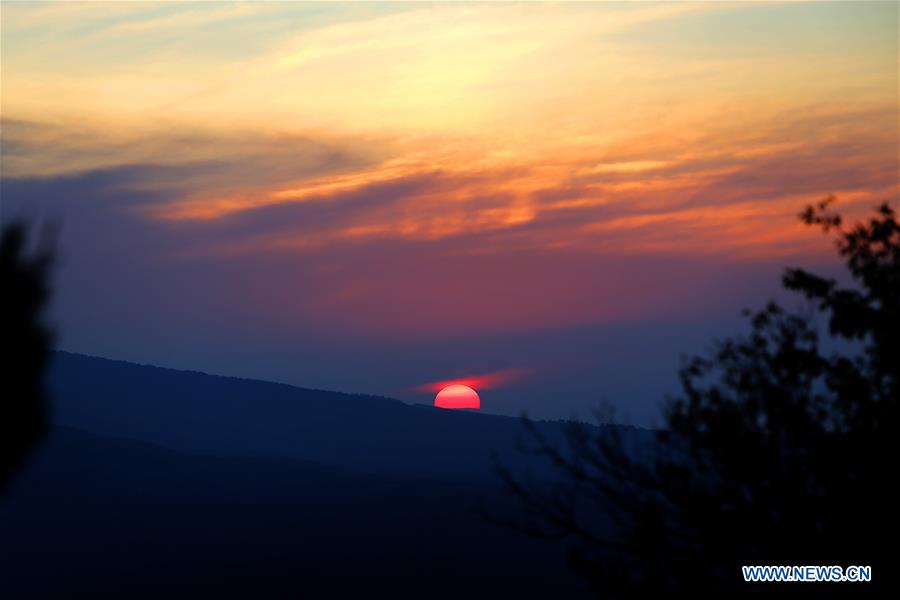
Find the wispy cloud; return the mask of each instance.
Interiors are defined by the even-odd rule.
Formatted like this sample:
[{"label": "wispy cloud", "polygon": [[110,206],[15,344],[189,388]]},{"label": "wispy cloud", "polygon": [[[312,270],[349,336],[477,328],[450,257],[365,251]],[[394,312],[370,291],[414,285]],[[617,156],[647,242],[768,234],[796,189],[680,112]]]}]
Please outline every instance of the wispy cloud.
[{"label": "wispy cloud", "polygon": [[416,387],[416,391],[427,393],[435,393],[450,385],[465,385],[478,391],[503,388],[509,387],[514,384],[520,382],[529,375],[529,371],[522,368],[508,368],[492,372],[462,376],[423,384]]},{"label": "wispy cloud", "polygon": [[[832,191],[861,206],[896,196],[898,168],[892,153],[898,137],[891,129],[868,124],[897,122],[889,112],[819,114],[815,123],[846,123],[821,136],[804,119],[786,118],[767,123],[773,134],[747,136],[738,131],[729,132],[723,144],[721,131],[715,129],[686,150],[657,142],[644,147],[625,145],[617,152],[517,167],[473,165],[449,161],[440,170],[425,162],[391,160],[336,175],[307,179],[282,189],[272,189],[262,182],[246,196],[197,196],[148,207],[148,215],[167,221],[220,221],[226,239],[218,249],[227,253],[280,250],[299,250],[331,244],[368,243],[391,239],[426,240],[461,237],[470,251],[514,247],[631,251],[727,252],[777,254],[789,251],[792,240],[808,240],[792,218],[800,205]],[[630,165],[626,168],[596,169],[597,165]],[[243,224],[240,230],[252,237],[236,236],[235,224]]]},{"label": "wispy cloud", "polygon": [[[870,11],[854,11],[838,2],[788,6],[766,3],[4,6],[2,123],[4,204],[8,198],[48,189],[63,194],[63,184],[107,225],[121,218],[132,237],[154,247],[159,259],[186,265],[249,264],[242,277],[261,265],[280,264],[276,271],[290,282],[296,272],[312,281],[309,296],[270,301],[262,291],[253,301],[276,315],[298,311],[360,328],[375,326],[365,318],[368,309],[380,311],[378,325],[440,322],[448,328],[616,317],[651,308],[642,287],[606,264],[605,288],[591,278],[602,258],[640,266],[649,273],[666,275],[657,264],[679,257],[694,267],[728,260],[771,260],[825,248],[796,224],[795,213],[806,202],[837,192],[851,212],[898,194],[898,61],[895,4],[872,5]],[[275,283],[242,286],[242,294],[259,289],[283,298]],[[480,293],[444,283],[471,280]],[[91,204],[88,191],[104,201]]]}]

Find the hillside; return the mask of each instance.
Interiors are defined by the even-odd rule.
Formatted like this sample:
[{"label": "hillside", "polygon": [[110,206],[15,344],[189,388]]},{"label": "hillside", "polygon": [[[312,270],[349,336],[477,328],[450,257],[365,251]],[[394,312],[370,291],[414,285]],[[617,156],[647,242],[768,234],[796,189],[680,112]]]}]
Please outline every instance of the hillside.
[{"label": "hillside", "polygon": [[108,438],[64,428],[55,430],[0,505],[0,578],[5,598],[295,598],[340,597],[389,593],[394,597],[459,597],[476,591],[504,597],[545,597],[576,588],[565,570],[562,549],[486,523],[472,509],[485,504],[504,511],[508,502],[491,487],[372,476],[293,460],[202,456],[167,450],[151,444]]},{"label": "hillside", "polygon": [[[495,459],[509,465],[532,465],[516,446],[523,436],[520,419],[463,411],[449,411],[385,398],[306,389],[280,384],[167,369],[60,352],[55,353],[50,375],[56,423],[98,434],[140,440],[179,450],[231,456],[274,456],[304,460],[366,472],[450,480],[495,481],[493,466]],[[554,439],[560,437],[559,423],[541,423],[542,432]]]}]

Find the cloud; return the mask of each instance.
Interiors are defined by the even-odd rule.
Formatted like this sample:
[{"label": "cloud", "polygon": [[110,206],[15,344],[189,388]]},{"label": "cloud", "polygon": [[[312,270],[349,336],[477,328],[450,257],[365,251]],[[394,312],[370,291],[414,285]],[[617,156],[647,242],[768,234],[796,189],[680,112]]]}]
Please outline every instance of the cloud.
[{"label": "cloud", "polygon": [[803,205],[833,191],[851,218],[878,201],[899,199],[897,6],[886,2],[861,11],[837,3],[779,4],[315,4],[7,3],[3,4],[2,219],[24,212],[63,218],[63,253],[55,302],[64,344],[71,349],[190,367],[218,362],[219,372],[271,377],[305,385],[404,394],[417,401],[457,374],[515,414],[524,406],[563,417],[576,396],[587,407],[608,391],[649,404],[645,382],[659,383],[662,371],[634,367],[651,362],[670,374],[687,337],[701,347],[713,319],[768,300],[783,264],[832,265],[833,249],[826,238],[799,225],[795,215]]},{"label": "cloud", "polygon": [[[392,240],[427,241],[458,239],[463,252],[489,252],[501,250],[562,248],[590,252],[643,253],[675,250],[681,253],[722,253],[783,255],[814,244],[793,218],[801,206],[828,193],[840,193],[851,213],[897,195],[898,165],[894,159],[897,136],[892,128],[872,128],[870,123],[889,123],[893,117],[886,113],[865,111],[820,115],[816,123],[827,126],[827,136],[816,135],[805,121],[782,117],[766,124],[775,133],[748,138],[737,131],[714,130],[685,150],[656,143],[643,148],[657,159],[643,158],[633,145],[630,150],[515,167],[471,165],[448,162],[434,170],[428,162],[390,161],[336,175],[310,179],[288,189],[262,190],[250,198],[181,198],[147,208],[150,217],[220,234],[210,251],[225,254],[282,251],[298,251],[332,245],[378,244]],[[636,164],[641,168],[596,169],[597,164]]]},{"label": "cloud", "polygon": [[[237,124],[270,129],[274,123],[289,130],[324,128],[349,133],[476,133],[486,127],[516,127],[510,119],[528,118],[537,110],[561,103],[557,91],[570,85],[574,70],[559,57],[592,57],[604,49],[603,36],[662,20],[676,19],[692,13],[725,10],[720,7],[669,4],[622,7],[533,5],[512,6],[440,4],[374,12],[365,6],[349,7],[334,6],[315,12],[299,3],[287,8],[275,3],[227,6],[206,5],[125,11],[121,18],[103,19],[93,10],[71,11],[66,19],[48,19],[44,30],[20,26],[35,21],[28,10],[16,10],[4,18],[4,113],[15,118],[66,121],[116,122],[117,127],[136,128],[162,115],[177,128],[199,123],[222,130]],[[173,27],[188,27],[192,35],[190,44],[171,33]],[[290,26],[272,30],[273,13]],[[34,38],[43,35],[43,44],[31,44]],[[314,13],[330,13],[330,21]],[[617,68],[609,64],[599,75]],[[584,113],[582,102],[572,107]],[[588,82],[593,89],[603,82]],[[125,30],[129,35],[110,35]]]},{"label": "cloud", "polygon": [[135,214],[149,220],[193,206],[206,213],[235,204],[241,210],[268,202],[268,191],[273,186],[289,187],[303,181],[339,173],[356,171],[381,162],[384,146],[366,141],[312,135],[238,131],[220,133],[201,130],[153,130],[138,134],[115,132],[104,135],[96,130],[3,118],[1,139],[3,148],[2,176],[5,185],[26,181],[63,180],[84,181],[81,177],[116,176],[102,194],[117,193],[124,197],[140,192],[152,200],[131,207]]},{"label": "cloud", "polygon": [[[770,272],[774,280],[781,265],[803,256],[831,256],[830,244],[819,235],[794,225],[801,201],[780,207],[781,214],[752,203],[727,208],[733,211],[728,221],[714,208],[695,208],[657,214],[640,207],[628,213],[623,205],[546,212],[528,223],[424,238],[403,230],[347,237],[341,233],[366,222],[390,229],[410,206],[457,185],[447,174],[435,173],[375,184],[331,197],[263,206],[217,218],[174,221],[146,218],[147,210],[177,201],[173,192],[139,185],[144,180],[179,176],[171,167],[133,165],[73,175],[3,180],[4,220],[23,208],[62,219],[64,256],[59,299],[69,331],[78,338],[119,335],[109,324],[152,337],[175,328],[178,340],[194,331],[224,331],[254,339],[292,340],[325,335],[332,339],[404,339],[433,336],[445,338],[483,333],[701,314],[756,296],[759,278],[745,278],[747,270]],[[477,361],[459,367],[458,374],[479,373]],[[476,210],[485,203],[476,201],[468,210]]]},{"label": "cloud", "polygon": [[509,368],[491,372],[472,375],[467,375],[445,380],[423,384],[416,386],[415,391],[436,393],[448,386],[457,384],[468,386],[478,391],[505,388],[521,381],[528,376],[529,371],[522,368]]},{"label": "cloud", "polygon": [[[438,163],[381,140],[234,131],[228,134],[199,130],[149,134],[136,138],[92,135],[91,131],[18,120],[3,119],[4,178],[28,171],[58,177],[54,164],[89,173],[117,173],[116,193],[154,192],[130,208],[135,215],[184,238],[176,250],[184,257],[309,251],[330,246],[378,245],[400,240],[421,243],[456,239],[452,252],[475,254],[514,250],[566,249],[579,252],[717,254],[736,256],[780,256],[811,249],[815,244],[793,218],[801,206],[827,193],[839,193],[852,214],[898,194],[897,133],[897,114],[876,107],[838,110],[815,104],[802,116],[776,114],[749,131],[740,125],[709,119],[692,132],[692,144],[683,145],[662,131],[649,139],[639,136],[580,155],[547,156],[538,161],[495,161],[483,154],[464,160],[468,148],[448,148]],[[157,157],[161,163],[140,162]]]},{"label": "cloud", "polygon": [[162,15],[122,20],[100,31],[97,35],[112,36],[131,35],[159,31],[169,33],[173,30],[182,29],[194,29],[231,20],[247,18],[259,13],[262,7],[251,3],[216,5],[205,6],[201,5],[186,9],[180,6],[176,6],[174,11]]},{"label": "cloud", "polygon": [[[698,16],[712,12],[726,24],[754,9],[700,5],[606,6],[421,6],[384,13],[349,7],[313,18],[307,11],[277,28],[269,5],[252,5],[254,16],[236,20],[231,7],[154,10],[104,19],[87,9],[42,23],[16,8],[12,22],[4,17],[3,205],[41,200],[77,213],[79,239],[99,263],[132,259],[154,271],[230,273],[240,285],[242,316],[254,315],[251,305],[293,322],[292,312],[315,315],[342,328],[525,327],[531,322],[567,323],[669,309],[651,294],[687,305],[669,271],[708,271],[725,262],[766,260],[828,251],[795,221],[797,210],[826,193],[837,193],[852,213],[879,200],[898,198],[896,55],[885,55],[876,35],[844,51],[809,53],[793,47],[811,36],[772,42],[783,51],[719,56],[683,43],[671,54],[671,40],[646,33],[651,24],[664,22],[671,35],[689,37]],[[165,29],[178,24],[211,36],[195,49],[173,44]],[[668,282],[662,286],[604,264],[614,261]],[[141,45],[107,31],[124,25],[140,30]],[[58,41],[34,44],[41,34],[60,33]],[[104,234],[93,240],[86,224],[102,225]],[[76,35],[71,22],[98,26]],[[308,281],[313,290],[302,294],[294,280]]]},{"label": "cloud", "polygon": [[[463,240],[460,251],[487,254],[503,244],[516,249],[569,248],[584,252],[707,252],[714,247],[751,253],[785,249],[772,240],[797,241],[796,228],[771,225],[814,197],[834,191],[861,203],[882,194],[896,195],[897,85],[876,36],[841,53],[765,52],[756,57],[710,54],[708,45],[680,45],[670,54],[671,39],[657,36],[662,22],[674,37],[688,35],[702,18],[735,27],[752,7],[704,5],[435,5],[383,11],[350,7],[314,11],[264,5],[170,7],[119,13],[102,20],[95,10],[63,11],[67,18],[47,17],[45,30],[29,11],[16,8],[4,24],[3,176],[22,179],[131,168],[127,189],[154,191],[153,199],[133,209],[150,224],[191,238],[178,249],[200,255],[299,252],[330,246]],[[174,25],[212,36],[201,48],[181,47],[165,32]],[[59,34],[52,44],[29,44],[36,30]],[[263,34],[284,10],[289,26]],[[67,42],[104,50],[102,55],[72,51]],[[109,36],[122,27],[141,30],[139,36]],[[71,22],[97,25],[73,33]],[[793,85],[773,89],[773,79]]]}]

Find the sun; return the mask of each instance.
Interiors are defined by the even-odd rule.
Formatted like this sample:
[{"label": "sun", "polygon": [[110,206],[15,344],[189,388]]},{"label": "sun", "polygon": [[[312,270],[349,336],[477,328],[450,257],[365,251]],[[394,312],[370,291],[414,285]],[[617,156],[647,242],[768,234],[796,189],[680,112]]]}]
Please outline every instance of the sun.
[{"label": "sun", "polygon": [[435,407],[454,409],[480,409],[480,398],[478,394],[475,390],[468,386],[460,384],[453,384],[442,388],[435,398],[434,403]]}]

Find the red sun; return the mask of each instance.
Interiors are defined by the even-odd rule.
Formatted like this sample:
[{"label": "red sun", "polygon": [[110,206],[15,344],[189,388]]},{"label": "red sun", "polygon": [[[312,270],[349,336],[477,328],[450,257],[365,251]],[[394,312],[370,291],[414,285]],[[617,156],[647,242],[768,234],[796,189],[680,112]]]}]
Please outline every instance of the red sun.
[{"label": "red sun", "polygon": [[435,407],[454,409],[480,409],[480,398],[476,391],[469,386],[458,384],[445,386],[436,396],[434,402]]}]

